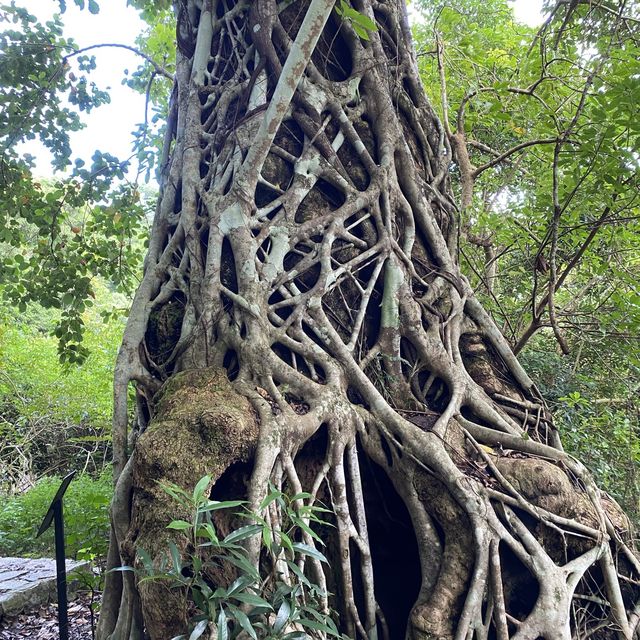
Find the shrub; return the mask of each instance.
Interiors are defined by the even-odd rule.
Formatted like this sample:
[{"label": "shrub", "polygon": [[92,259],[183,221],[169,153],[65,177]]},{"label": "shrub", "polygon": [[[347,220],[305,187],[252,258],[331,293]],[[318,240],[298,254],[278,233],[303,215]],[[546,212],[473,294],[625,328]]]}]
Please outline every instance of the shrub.
[{"label": "shrub", "polygon": [[[109,527],[109,504],[112,492],[111,475],[110,469],[106,469],[95,479],[87,474],[79,476],[73,480],[64,498],[64,514],[67,557],[85,557],[89,555],[104,556],[107,550]],[[36,533],[61,481],[59,477],[44,477],[34,487],[21,495],[6,498],[0,508],[0,556],[54,556],[53,526],[36,540]]]},{"label": "shrub", "polygon": [[[206,475],[199,481],[191,494],[174,484],[163,484],[164,490],[194,515],[191,521],[175,520],[166,525],[184,537],[181,546],[192,551],[183,557],[174,542],[169,544],[170,551],[156,567],[145,550],[137,549],[144,569],[142,580],[164,580],[169,588],[183,589],[199,613],[193,619],[189,640],[207,637],[227,640],[267,638],[271,640],[311,640],[330,637],[336,640],[350,640],[340,633],[333,619],[336,615],[327,605],[328,594],[323,587],[313,582],[304,569],[305,559],[327,564],[327,559],[316,547],[324,544],[318,534],[311,528],[310,524],[329,525],[320,516],[331,511],[319,505],[310,493],[299,493],[291,497],[274,488],[263,500],[257,513],[248,512],[244,501],[216,502],[206,495],[212,479]],[[212,514],[220,509],[244,507],[246,512],[237,514],[246,517],[249,523],[220,538]],[[211,584],[211,577],[222,564],[234,568],[237,576],[230,584]],[[260,537],[262,562],[255,567],[242,543],[253,537]],[[280,522],[274,526],[268,511]],[[187,640],[184,635],[173,640]]]}]

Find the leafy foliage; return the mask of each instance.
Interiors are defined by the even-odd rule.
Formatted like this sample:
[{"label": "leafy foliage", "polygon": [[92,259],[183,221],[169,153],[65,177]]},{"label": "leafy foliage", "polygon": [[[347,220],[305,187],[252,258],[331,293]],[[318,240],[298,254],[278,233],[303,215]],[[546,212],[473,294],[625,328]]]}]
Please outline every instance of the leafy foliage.
[{"label": "leafy foliage", "polygon": [[122,318],[115,316],[105,322],[102,314],[111,312],[115,304],[126,305],[126,299],[115,295],[97,280],[93,285],[97,294],[96,305],[82,315],[87,328],[84,342],[91,353],[83,365],[63,365],[59,362],[56,341],[49,335],[57,320],[55,311],[47,311],[37,305],[30,305],[24,313],[9,309],[0,309],[0,341],[3,346],[0,354],[0,490],[7,492],[25,488],[44,473],[64,473],[72,469],[102,470],[109,455],[112,396],[111,381],[114,362],[123,327]]},{"label": "leafy foliage", "polygon": [[345,21],[350,23],[357,35],[363,40],[369,40],[369,32],[377,31],[377,27],[374,21],[368,16],[356,10],[345,0],[339,0],[335,9],[337,14]]},{"label": "leafy foliage", "polygon": [[637,388],[629,387],[629,380],[637,377],[640,373],[637,368],[628,372],[622,367],[617,353],[586,354],[578,354],[573,360],[563,356],[553,349],[553,337],[541,334],[534,338],[522,357],[524,364],[534,377],[549,402],[566,448],[584,462],[597,478],[600,485],[617,500],[636,523],[640,523],[640,434],[638,427]]},{"label": "leafy foliage", "polygon": [[[109,96],[89,78],[96,65],[93,56],[82,55],[73,40],[65,38],[60,16],[42,25],[26,10],[12,4],[0,6],[0,21],[12,25],[0,34],[0,100],[3,105],[0,128],[0,251],[5,258],[0,266],[0,281],[3,296],[22,311],[33,301],[46,308],[60,310],[55,329],[61,359],[66,362],[80,362],[89,354],[82,342],[84,330],[82,315],[95,297],[91,279],[98,274],[123,290],[130,290],[135,283],[140,265],[149,208],[137,184],[124,180],[130,163],[96,150],[88,167],[82,159],[76,159],[72,166],[69,134],[82,128],[81,114],[109,101]],[[21,151],[21,142],[37,139],[52,152],[54,170],[67,170],[66,176],[47,182],[34,178],[34,158]],[[89,2],[89,10],[95,14],[96,3]]]},{"label": "leafy foliage", "polygon": [[[159,572],[147,554],[139,549],[140,558],[148,575],[142,579],[167,580],[171,587],[185,589],[200,613],[194,619],[189,640],[195,640],[203,635],[207,629],[213,628],[219,640],[232,640],[241,636],[288,640],[331,636],[342,639],[330,612],[322,603],[327,595],[321,587],[311,581],[304,569],[306,560],[327,563],[327,559],[315,546],[323,544],[319,536],[311,527],[311,523],[326,525],[320,516],[328,510],[319,505],[303,503],[312,496],[304,492],[290,497],[273,488],[260,504],[260,514],[242,513],[250,523],[233,531],[221,540],[216,529],[214,512],[246,506],[244,501],[213,501],[206,495],[212,479],[205,475],[190,494],[176,485],[166,484],[164,490],[194,515],[192,521],[174,520],[167,527],[180,533],[192,553],[184,560],[175,543],[170,544],[170,557],[163,560]],[[227,585],[212,585],[206,576],[222,565],[233,566],[238,577]],[[261,538],[263,561],[258,568],[252,563],[242,543],[257,536]],[[283,526],[274,526],[268,512],[279,514]],[[302,541],[304,533],[312,539],[311,545]]]},{"label": "leafy foliage", "polygon": [[[112,491],[111,474],[110,469],[106,469],[95,479],[85,473],[73,480],[64,498],[66,549],[68,556],[85,558],[90,555],[105,556],[108,542],[109,520],[109,505]],[[37,531],[60,484],[61,478],[53,476],[42,479],[31,489],[22,495],[6,499],[0,512],[0,554],[6,556],[31,556],[54,555],[53,527],[39,537],[35,538]]]},{"label": "leafy foliage", "polygon": [[[440,12],[427,11],[426,22],[417,27],[425,85],[437,104],[442,104],[443,94],[437,66],[441,64],[445,78],[447,119],[453,131],[463,136],[475,173],[472,203],[461,219],[462,256],[485,303],[519,352],[537,329],[551,327],[565,350],[586,341],[605,349],[610,341],[639,334],[640,316],[636,287],[638,276],[638,158],[634,151],[640,133],[632,105],[639,96],[638,74],[629,73],[639,58],[637,24],[614,18],[603,7],[579,5],[566,25],[562,8],[558,8],[538,32],[514,21],[512,9],[505,0],[467,1],[443,7]],[[437,57],[434,37],[440,42],[441,55]]]},{"label": "leafy foliage", "polygon": [[[640,308],[637,283],[640,277],[640,225],[637,148],[640,134],[634,104],[640,96],[637,63],[640,56],[637,17],[624,3],[611,12],[600,3],[556,4],[539,30],[517,23],[507,0],[466,0],[434,9],[432,3],[419,3],[424,15],[416,27],[419,60],[426,87],[454,136],[463,141],[471,162],[472,198],[460,213],[461,259],[480,297],[554,407],[556,419],[567,448],[586,461],[606,489],[633,514],[638,514],[638,415]],[[454,179],[462,202],[465,177],[459,152],[454,149]]]}]

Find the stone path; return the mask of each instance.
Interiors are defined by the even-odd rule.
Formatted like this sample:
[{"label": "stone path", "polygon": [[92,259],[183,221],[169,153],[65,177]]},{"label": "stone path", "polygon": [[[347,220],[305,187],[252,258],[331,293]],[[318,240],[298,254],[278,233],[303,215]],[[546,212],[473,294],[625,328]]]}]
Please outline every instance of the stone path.
[{"label": "stone path", "polygon": [[[49,559],[0,558],[0,620],[6,615],[13,615],[27,609],[56,599],[56,575],[55,560]],[[66,564],[67,576],[69,585],[73,582],[69,575],[71,571],[78,570],[90,571],[88,562],[78,562],[67,559]]]}]

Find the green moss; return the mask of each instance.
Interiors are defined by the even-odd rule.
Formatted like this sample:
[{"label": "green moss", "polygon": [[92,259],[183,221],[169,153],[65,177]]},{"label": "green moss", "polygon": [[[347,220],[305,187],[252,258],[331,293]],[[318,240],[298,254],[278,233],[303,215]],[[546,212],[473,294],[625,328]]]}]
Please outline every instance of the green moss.
[{"label": "green moss", "polygon": [[[212,485],[233,462],[249,460],[253,456],[258,436],[258,425],[250,402],[233,389],[224,371],[209,368],[178,373],[165,383],[155,398],[155,416],[136,444],[133,475],[134,495],[131,526],[123,547],[123,553],[129,563],[134,561],[136,548],[142,548],[156,560],[166,551],[168,542],[172,540],[181,546],[180,536],[165,527],[176,518],[190,520],[192,516],[162,489],[161,482],[172,482],[190,492],[199,479],[206,475],[212,476]],[[158,613],[162,632],[155,633],[157,638],[171,630],[170,638],[186,619],[186,600],[175,593],[175,597],[170,608]],[[166,602],[166,585],[146,581],[141,587],[140,592],[145,610],[152,610],[155,603]]]},{"label": "green moss", "polygon": [[215,479],[233,462],[247,459],[252,455],[258,435],[258,429],[254,413],[249,402],[232,388],[224,372],[212,369],[184,371],[172,377],[163,387],[157,396],[155,417],[136,445],[134,473],[135,488],[156,494],[156,486],[159,481],[170,481],[190,490],[201,477],[208,474]]}]

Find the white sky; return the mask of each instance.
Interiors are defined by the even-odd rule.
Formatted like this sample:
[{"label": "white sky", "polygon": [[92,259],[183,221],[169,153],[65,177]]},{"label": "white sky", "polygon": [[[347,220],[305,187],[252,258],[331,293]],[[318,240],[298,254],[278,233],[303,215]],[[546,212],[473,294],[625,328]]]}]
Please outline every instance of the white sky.
[{"label": "white sky", "polygon": [[[92,51],[96,58],[97,68],[91,75],[101,90],[109,89],[111,103],[100,107],[83,117],[88,127],[72,134],[71,143],[74,155],[88,162],[96,149],[113,154],[123,160],[132,154],[132,132],[137,124],[144,120],[144,97],[121,84],[124,69],[135,70],[141,60],[134,53],[119,49],[111,48]],[[67,0],[67,10],[63,16],[66,37],[73,37],[80,47],[107,42],[133,45],[136,37],[145,26],[135,10],[126,6],[126,0],[99,0],[100,10],[99,15],[92,15],[88,10],[80,11],[71,0]],[[520,21],[533,26],[542,23],[541,12],[542,0],[512,0],[516,17]],[[16,3],[25,7],[42,19],[48,19],[59,6],[57,0],[20,0]],[[49,152],[40,145],[34,142],[21,147],[37,158],[36,172],[50,177]]]},{"label": "white sky", "polygon": [[[132,52],[115,48],[107,48],[87,52],[96,58],[96,69],[89,77],[103,90],[108,90],[112,101],[95,109],[89,114],[81,114],[87,128],[71,134],[71,146],[74,158],[79,157],[88,162],[96,149],[112,154],[123,160],[132,154],[132,132],[137,124],[144,121],[145,97],[121,84],[125,70],[134,71],[143,60]],[[67,9],[62,17],[65,27],[65,35],[74,39],[80,48],[104,42],[134,45],[136,36],[146,27],[135,9],[126,6],[126,0],[100,0],[100,13],[94,16],[87,10],[81,11],[72,0],[67,0]],[[49,19],[59,6],[56,0],[21,0],[15,4],[24,6],[41,19]],[[43,175],[51,175],[49,151],[34,142],[21,147],[36,156],[36,171]]]}]

